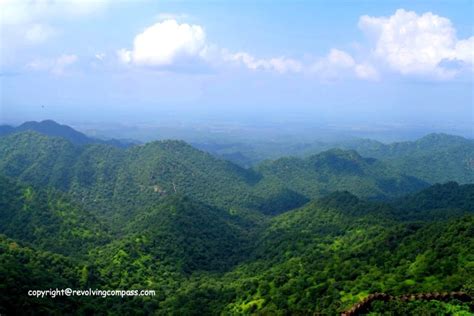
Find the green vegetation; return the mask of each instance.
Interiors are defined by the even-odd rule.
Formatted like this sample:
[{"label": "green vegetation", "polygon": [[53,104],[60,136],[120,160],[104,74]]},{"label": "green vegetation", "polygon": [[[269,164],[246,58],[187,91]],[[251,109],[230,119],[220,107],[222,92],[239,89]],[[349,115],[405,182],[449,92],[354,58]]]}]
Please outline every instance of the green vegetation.
[{"label": "green vegetation", "polygon": [[66,139],[72,143],[79,145],[90,144],[94,143],[107,144],[119,147],[123,147],[125,148],[133,145],[133,142],[122,140],[110,139],[112,140],[102,140],[89,137],[82,133],[77,131],[66,125],[61,125],[51,120],[45,120],[40,122],[32,121],[26,122],[17,127],[14,127],[6,125],[0,125],[0,136],[24,131],[34,131],[47,136],[57,137],[61,137]]},{"label": "green vegetation", "polygon": [[449,181],[455,181],[462,184],[474,182],[474,141],[457,136],[442,134],[431,134],[412,142],[400,142],[387,145],[371,141],[366,143],[371,143],[370,147],[360,144],[352,147],[364,156],[377,158],[385,162],[395,169],[406,174],[409,174],[430,183],[441,183]]},{"label": "green vegetation", "polygon": [[[383,292],[392,295],[433,292],[460,291],[474,295],[474,185],[451,182],[429,186],[419,179],[396,172],[385,163],[371,158],[363,158],[356,151],[332,150],[305,158],[284,158],[263,163],[255,169],[246,169],[207,154],[179,141],[162,141],[124,149],[102,144],[75,145],[61,138],[50,137],[33,132],[21,132],[0,137],[0,314],[75,314],[192,315],[245,314],[279,315],[296,314],[338,314],[372,293]],[[446,301],[374,302],[369,313],[466,315],[472,312],[472,302]],[[96,289],[154,289],[157,296],[120,298],[85,297],[35,298],[27,296],[27,290],[52,288]]]},{"label": "green vegetation", "polygon": [[71,311],[75,308],[70,299],[65,298],[49,299],[44,299],[26,296],[29,289],[41,289],[79,287],[79,276],[77,264],[65,257],[51,252],[47,252],[30,248],[0,234],[0,313],[5,314],[59,314],[63,311],[67,310]]},{"label": "green vegetation", "polygon": [[423,181],[395,172],[378,160],[363,158],[354,151],[331,150],[305,159],[287,158],[266,162],[254,170],[245,169],[227,161],[219,159],[179,141],[160,141],[124,149],[101,144],[92,144],[77,146],[61,138],[53,138],[28,131],[0,137],[0,172],[21,181],[41,186],[52,187],[68,193],[88,210],[100,217],[118,221],[131,218],[140,210],[153,205],[168,194],[179,193],[213,206],[228,210],[238,208],[257,210],[269,214],[279,213],[301,206],[309,200],[337,190],[348,190],[361,197],[378,199],[399,196],[427,186]]},{"label": "green vegetation", "polygon": [[381,301],[375,302],[367,315],[379,315],[383,314],[398,315],[447,315],[466,316],[473,315],[469,304],[454,300],[449,302],[445,302],[433,300],[428,301],[419,301],[403,302],[395,301],[385,302]]},{"label": "green vegetation", "polygon": [[197,143],[197,147],[246,167],[256,166],[265,159],[276,159],[287,156],[307,157],[334,148],[346,150],[355,150],[363,156],[375,158],[385,163],[394,171],[404,174],[413,176],[432,184],[450,181],[455,181],[462,184],[474,182],[474,140],[457,136],[442,134],[430,134],[416,141],[399,142],[388,144],[368,139],[353,139],[341,141],[326,142],[320,141],[312,141],[298,142],[298,140],[284,140],[268,142],[246,143]]},{"label": "green vegetation", "polygon": [[90,249],[107,243],[111,238],[105,225],[100,224],[92,214],[82,210],[71,202],[64,194],[52,191],[38,191],[29,186],[21,186],[10,180],[0,177],[0,232],[16,240],[34,245],[40,249],[67,255],[85,255]]},{"label": "green vegetation", "polygon": [[304,159],[298,158],[282,158],[275,161],[266,162],[259,165],[257,170],[264,176],[259,186],[263,187],[279,185],[285,185],[290,189],[303,194],[311,198],[319,197],[338,190],[348,190],[361,197],[376,199],[398,196],[421,189],[428,184],[413,177],[403,175],[393,171],[381,162],[371,158],[363,158],[357,152],[334,149]]}]

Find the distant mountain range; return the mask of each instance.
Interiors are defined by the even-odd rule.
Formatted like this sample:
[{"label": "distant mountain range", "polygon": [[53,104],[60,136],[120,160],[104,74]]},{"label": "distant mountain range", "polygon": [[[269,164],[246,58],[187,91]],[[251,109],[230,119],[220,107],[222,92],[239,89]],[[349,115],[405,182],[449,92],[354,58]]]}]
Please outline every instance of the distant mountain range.
[{"label": "distant mountain range", "polygon": [[236,212],[240,208],[255,210],[268,213],[279,213],[302,205],[311,199],[317,198],[337,190],[348,190],[362,198],[381,199],[398,197],[430,185],[414,177],[405,175],[372,158],[363,158],[356,151],[330,150],[305,159],[295,158],[286,158],[265,162],[253,169],[246,169],[196,149],[182,141],[158,141],[131,147],[125,149],[101,143],[75,144],[65,138],[45,136],[33,131],[22,131],[0,137],[0,173],[27,183],[52,187],[70,194],[98,216],[104,216],[110,219],[122,216],[131,217],[140,209],[157,202],[163,196],[174,193],[180,193],[197,199],[205,203]]},{"label": "distant mountain range", "polygon": [[430,134],[415,141],[401,142],[386,144],[370,140],[362,140],[342,147],[351,148],[357,151],[362,155],[368,157],[373,157],[382,160],[400,172],[414,176],[430,183],[441,183],[452,180],[461,183],[474,183],[474,140],[452,135],[442,134]]},{"label": "distant mountain range", "polygon": [[126,148],[136,144],[133,142],[113,139],[109,140],[103,140],[86,136],[86,135],[66,125],[62,125],[52,120],[45,120],[40,122],[32,121],[26,122],[16,127],[5,125],[0,125],[0,136],[23,131],[34,131],[44,135],[56,137],[61,137],[66,139],[74,144],[80,145],[96,143],[113,145],[114,146]]},{"label": "distant mountain range", "polygon": [[214,155],[231,161],[245,167],[251,167],[259,165],[264,160],[274,160],[288,156],[305,158],[318,153],[332,149],[355,150],[362,156],[375,158],[385,163],[398,172],[416,177],[429,183],[441,183],[452,180],[461,183],[474,183],[474,140],[452,135],[433,133],[414,141],[397,142],[390,144],[385,144],[375,140],[367,139],[353,139],[344,141],[330,142],[319,141],[302,143],[292,142],[259,142],[254,144],[234,143],[197,143],[193,145]]}]

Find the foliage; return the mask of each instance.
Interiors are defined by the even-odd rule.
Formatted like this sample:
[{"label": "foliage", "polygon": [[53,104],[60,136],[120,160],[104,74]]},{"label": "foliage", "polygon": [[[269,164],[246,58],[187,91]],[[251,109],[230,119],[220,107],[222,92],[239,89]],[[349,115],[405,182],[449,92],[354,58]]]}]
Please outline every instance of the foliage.
[{"label": "foliage", "polygon": [[[243,314],[283,315],[292,314],[338,314],[375,291],[394,295],[439,291],[465,291],[471,293],[474,288],[474,244],[473,185],[452,183],[432,186],[413,194],[416,189],[425,187],[426,183],[399,173],[378,160],[362,157],[355,151],[331,150],[304,159],[286,158],[264,163],[256,169],[245,169],[207,154],[179,141],[162,141],[125,149],[99,144],[75,145],[63,139],[48,137],[31,131],[0,136],[0,314],[76,314],[191,315]],[[26,296],[27,289],[47,289],[56,288],[155,289],[157,296],[126,298],[79,297],[38,299]],[[396,314],[448,313],[464,315],[469,305],[459,302],[414,302],[406,303],[374,303],[371,313],[390,312]],[[398,197],[390,202],[382,198]]]},{"label": "foliage", "polygon": [[374,159],[361,157],[357,152],[335,149],[311,156],[305,159],[290,157],[262,163],[257,170],[263,174],[263,181],[258,185],[264,188],[283,184],[289,189],[312,198],[319,197],[337,190],[347,190],[361,197],[376,199],[398,196],[421,189],[426,186],[424,182],[412,177],[406,176],[395,172],[382,163]]},{"label": "foliage", "polygon": [[41,249],[67,255],[85,255],[90,249],[107,243],[111,239],[106,226],[97,222],[96,218],[91,214],[82,210],[71,202],[60,192],[37,190],[29,186],[21,186],[10,180],[0,176],[0,232],[20,241],[32,244]]},{"label": "foliage", "polygon": [[141,210],[150,207],[167,195],[178,193],[215,207],[226,210],[238,208],[255,210],[269,214],[276,214],[301,206],[309,200],[337,190],[348,190],[361,197],[380,198],[399,196],[426,186],[424,182],[392,171],[379,161],[363,158],[354,151],[332,150],[306,159],[286,158],[262,164],[257,170],[245,169],[227,161],[215,158],[180,141],[160,141],[125,149],[99,144],[76,146],[64,139],[49,137],[28,131],[0,137],[0,172],[21,181],[47,187],[53,187],[69,194],[89,211],[115,224],[130,220]]}]

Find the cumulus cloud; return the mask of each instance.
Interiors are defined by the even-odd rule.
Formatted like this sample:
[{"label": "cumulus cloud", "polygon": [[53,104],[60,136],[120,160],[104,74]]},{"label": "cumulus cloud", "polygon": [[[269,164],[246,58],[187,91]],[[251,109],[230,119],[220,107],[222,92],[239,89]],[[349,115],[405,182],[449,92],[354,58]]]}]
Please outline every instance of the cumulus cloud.
[{"label": "cumulus cloud", "polygon": [[245,52],[240,52],[238,53],[228,54],[224,56],[224,59],[228,61],[240,63],[249,69],[254,70],[266,70],[275,71],[279,73],[284,73],[295,72],[293,73],[302,72],[303,66],[299,61],[289,58],[283,57],[279,57],[267,59],[258,59],[251,55]]},{"label": "cumulus cloud", "polygon": [[385,63],[392,69],[402,74],[407,75],[415,74],[420,75],[433,75],[439,78],[450,78],[457,74],[459,69],[443,67],[443,63],[454,62],[472,68],[473,67],[474,37],[462,40],[457,39],[455,29],[449,19],[437,15],[430,12],[419,15],[415,12],[399,9],[391,17],[380,17],[362,16],[359,21],[359,26],[369,37],[374,42],[373,55]]},{"label": "cumulus cloud", "polygon": [[332,49],[326,57],[322,58],[313,64],[305,64],[299,60],[283,56],[264,58],[259,58],[247,52],[232,52],[214,47],[207,42],[204,28],[198,25],[192,25],[185,23],[179,23],[173,19],[168,19],[156,23],[146,28],[133,39],[133,46],[129,49],[123,48],[117,51],[117,57],[124,64],[158,68],[172,69],[177,66],[188,65],[196,61],[214,65],[230,64],[239,65],[253,71],[268,71],[281,74],[296,73],[317,73],[321,78],[328,79],[340,78],[348,74],[367,80],[373,80],[378,79],[378,72],[373,66],[367,63],[357,63],[351,55],[341,50]]},{"label": "cumulus cloud", "polygon": [[207,42],[206,35],[203,27],[196,25],[192,25],[185,23],[179,23],[174,19],[168,19],[156,23],[146,29],[135,37],[132,49],[127,49],[123,48],[117,51],[117,56],[120,61],[126,64],[130,64],[142,66],[161,67],[169,68],[171,66],[181,65],[196,61],[211,64],[233,63],[242,65],[251,70],[265,70],[274,71],[279,73],[298,72],[302,72],[303,66],[299,61],[290,58],[282,57],[274,57],[266,59],[259,59],[246,52],[231,53],[225,50],[217,48]]},{"label": "cumulus cloud", "polygon": [[185,62],[194,59],[204,58],[206,47],[206,36],[203,28],[198,25],[192,25],[184,23],[180,24],[175,20],[167,20],[157,23],[147,28],[141,33],[136,36],[133,43],[132,50],[122,49],[118,51],[118,57],[122,62],[145,66],[169,66],[176,63]]},{"label": "cumulus cloud", "polygon": [[336,49],[331,49],[327,56],[320,59],[311,65],[310,71],[325,80],[334,80],[353,75],[361,79],[368,80],[378,80],[378,72],[374,67],[366,63],[362,64],[358,64],[350,54],[344,51]]},{"label": "cumulus cloud", "polygon": [[177,22],[177,17],[185,15],[161,14],[158,22],[136,35],[131,48],[124,48],[116,52],[118,57],[124,64],[158,67],[167,67],[179,65],[188,65],[197,61],[215,65],[230,64],[239,65],[253,71],[271,71],[282,74],[291,73],[299,73],[312,74],[324,80],[333,80],[352,77],[375,81],[380,79],[381,73],[390,69],[403,75],[428,75],[443,79],[450,79],[466,69],[474,69],[474,37],[459,40],[456,36],[456,31],[449,19],[428,12],[420,15],[414,12],[399,9],[392,16],[382,17],[362,16],[359,20],[358,26],[370,39],[370,46],[366,48],[370,53],[354,58],[350,53],[334,48],[325,56],[313,61],[302,61],[284,56],[261,58],[244,51],[230,52],[222,48],[212,49],[206,38],[204,28],[200,26]]},{"label": "cumulus cloud", "polygon": [[26,65],[27,69],[35,71],[47,71],[57,76],[64,75],[67,68],[74,64],[78,61],[78,57],[73,54],[63,54],[56,58],[52,59],[38,59],[31,62]]}]

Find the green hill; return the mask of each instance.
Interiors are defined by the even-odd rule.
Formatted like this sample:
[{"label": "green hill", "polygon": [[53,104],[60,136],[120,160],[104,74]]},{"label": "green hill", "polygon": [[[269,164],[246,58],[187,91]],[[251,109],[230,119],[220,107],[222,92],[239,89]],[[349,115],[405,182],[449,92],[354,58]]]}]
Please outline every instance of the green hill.
[{"label": "green hill", "polygon": [[112,139],[108,140],[103,140],[91,137],[88,136],[66,125],[60,124],[52,120],[45,120],[40,122],[32,121],[26,122],[16,127],[5,125],[0,125],[0,135],[6,135],[18,132],[33,131],[51,137],[60,137],[66,139],[72,143],[78,145],[82,145],[95,143],[106,144],[125,148],[134,145],[134,142],[123,140]]},{"label": "green hill", "polygon": [[77,263],[63,256],[50,252],[33,249],[0,234],[0,313],[5,314],[42,314],[46,315],[57,314],[68,311],[72,312],[77,306],[72,299],[63,297],[51,298],[41,298],[31,297],[27,295],[29,290],[44,289],[57,289],[75,288],[80,286],[80,275]]},{"label": "green hill", "polygon": [[393,170],[385,164],[372,158],[363,158],[357,152],[335,149],[305,158],[284,158],[263,163],[256,168],[263,176],[263,181],[258,185],[262,187],[277,185],[281,185],[312,198],[319,197],[334,191],[347,190],[361,197],[376,199],[398,196],[420,189],[428,185],[422,181],[415,178],[401,174]]},{"label": "green hill", "polygon": [[[448,183],[432,185],[402,173],[387,162],[361,156],[356,151],[335,149],[305,158],[285,158],[265,162],[254,169],[246,169],[196,149],[181,141],[160,141],[125,149],[103,144],[74,144],[63,138],[46,136],[36,132],[27,131],[0,136],[0,314],[87,314],[174,315],[259,314],[263,315],[312,314],[339,314],[372,293],[381,292],[396,296],[424,292],[463,291],[472,295],[474,287],[474,205],[473,184]],[[156,296],[118,297],[88,297],[32,298],[25,295],[28,289],[48,289],[57,287],[79,289],[154,289]],[[453,302],[426,304],[417,301],[403,305],[374,305],[373,310],[428,314],[445,310],[464,312],[470,303]]]},{"label": "green hill", "polygon": [[329,142],[320,140],[300,142],[296,140],[262,141],[257,141],[246,143],[225,142],[219,143],[196,143],[197,147],[245,166],[256,166],[266,159],[274,160],[288,156],[294,156],[303,158],[335,148],[346,150],[354,150],[363,156],[375,158],[385,163],[392,169],[397,172],[416,177],[432,184],[450,181],[455,181],[462,184],[474,182],[474,140],[447,134],[430,134],[415,141],[404,141],[387,144],[375,140],[358,138]]},{"label": "green hill", "polygon": [[393,143],[388,145],[372,141],[357,143],[347,146],[356,150],[365,156],[379,159],[400,172],[414,176],[430,183],[443,183],[449,181],[455,181],[462,184],[474,182],[474,141],[463,137],[444,134],[430,134],[420,139],[415,141]]},{"label": "green hill", "polygon": [[132,217],[139,209],[152,205],[168,194],[177,193],[188,195],[200,201],[228,209],[232,206],[257,208],[263,199],[251,194],[251,186],[259,180],[259,175],[250,170],[244,169],[226,161],[217,159],[180,141],[162,141],[125,149],[99,144],[76,146],[64,139],[44,136],[33,132],[24,132],[0,137],[0,172],[7,176],[32,184],[53,187],[69,193],[89,210],[103,217]]},{"label": "green hill", "polygon": [[0,172],[6,175],[28,183],[56,188],[69,193],[88,210],[104,218],[119,220],[132,218],[141,209],[151,206],[165,196],[172,193],[184,194],[204,203],[229,211],[244,209],[258,210],[265,213],[276,214],[302,205],[310,199],[338,190],[348,190],[361,197],[382,198],[398,196],[418,189],[426,185],[421,181],[392,171],[382,163],[373,159],[363,158],[354,151],[331,150],[305,159],[285,158],[262,164],[255,170],[242,168],[230,162],[216,158],[179,141],[160,141],[124,149],[101,144],[75,145],[62,138],[49,137],[29,131],[0,137]]},{"label": "green hill", "polygon": [[[439,291],[472,291],[474,271],[474,215],[459,214],[446,219],[413,222],[408,219],[398,220],[398,209],[386,203],[365,201],[348,192],[336,192],[300,208],[260,221],[257,226],[243,225],[242,219],[181,195],[168,196],[152,207],[144,210],[122,230],[122,235],[104,245],[98,240],[85,257],[73,252],[65,252],[67,257],[44,251],[45,244],[41,238],[21,237],[13,230],[5,230],[9,238],[21,238],[29,243],[28,248],[14,240],[0,237],[0,290],[2,294],[2,311],[8,313],[25,308],[33,308],[43,313],[69,313],[79,305],[83,313],[119,313],[140,314],[144,313],[175,314],[234,314],[238,313],[283,314],[337,314],[371,293],[384,292],[393,295]],[[155,289],[159,295],[152,297],[119,298],[81,297],[57,299],[27,299],[20,293],[31,286],[41,288],[60,287],[114,289]],[[445,196],[457,196],[458,205],[467,205],[471,198],[467,190],[448,184],[442,189]],[[56,226],[62,226],[60,222],[53,225],[27,226],[29,230],[40,228],[61,243],[61,239],[71,239],[70,235],[57,233]],[[18,200],[3,197],[2,208],[14,210]],[[36,209],[41,209],[55,202],[49,196],[47,200],[37,199]],[[86,225],[91,229],[92,223],[78,221],[68,228],[73,231]],[[417,305],[416,310],[430,311],[431,306]],[[440,198],[438,203],[444,208],[453,206]],[[38,211],[46,223],[51,216]],[[67,241],[71,247],[82,249],[80,245]],[[416,203],[411,196],[406,198],[408,204]],[[5,189],[6,197],[17,196]],[[440,191],[436,187],[420,192],[421,196],[431,189]],[[8,183],[7,187],[16,187]]]},{"label": "green hill", "polygon": [[154,258],[172,265],[185,272],[190,272],[198,270],[225,270],[242,259],[242,250],[246,241],[248,243],[246,231],[239,227],[238,222],[232,216],[214,208],[192,200],[186,197],[178,195],[168,197],[159,204],[143,213],[127,227],[127,231],[132,238],[139,238],[144,244],[148,244]]},{"label": "green hill", "polygon": [[10,180],[0,177],[0,233],[16,240],[35,245],[41,249],[67,255],[84,255],[92,248],[108,243],[111,239],[107,227],[98,222],[94,216],[75,205],[63,194],[52,191],[37,190],[29,186],[21,186]]}]

